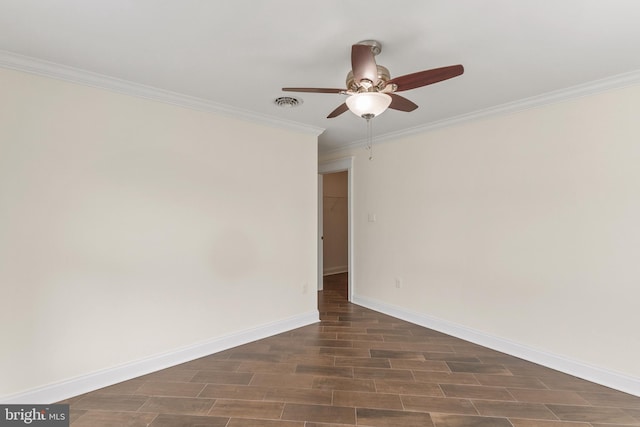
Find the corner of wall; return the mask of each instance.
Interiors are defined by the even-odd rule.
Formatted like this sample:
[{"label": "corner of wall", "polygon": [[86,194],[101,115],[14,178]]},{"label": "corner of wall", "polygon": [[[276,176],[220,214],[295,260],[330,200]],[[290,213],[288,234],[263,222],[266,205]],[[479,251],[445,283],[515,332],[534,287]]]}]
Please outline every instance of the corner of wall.
[{"label": "corner of wall", "polygon": [[591,365],[537,349],[512,341],[498,337],[435,317],[411,311],[373,299],[354,295],[352,303],[431,329],[498,351],[577,377],[640,397],[640,379]]}]

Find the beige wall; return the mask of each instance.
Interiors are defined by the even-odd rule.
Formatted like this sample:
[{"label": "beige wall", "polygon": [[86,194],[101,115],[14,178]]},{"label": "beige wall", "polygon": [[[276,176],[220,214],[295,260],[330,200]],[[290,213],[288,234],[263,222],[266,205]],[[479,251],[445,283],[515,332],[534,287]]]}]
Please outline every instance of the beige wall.
[{"label": "beige wall", "polygon": [[[322,156],[322,161],[354,154],[355,294],[359,297],[434,318],[562,358],[636,379],[636,393],[640,393],[640,334],[637,329],[640,324],[640,260],[640,87],[634,86],[506,115],[469,122],[376,145],[374,161],[367,161],[368,153],[362,147]],[[367,222],[367,213],[376,213],[377,223]],[[401,289],[394,287],[397,276],[404,280]],[[391,113],[375,120],[392,120]]]},{"label": "beige wall", "polygon": [[348,271],[348,200],[347,171],[323,175],[323,269],[325,274],[334,274]]},{"label": "beige wall", "polygon": [[0,282],[1,286],[0,335],[0,396],[6,396],[100,371],[307,313],[317,312],[315,292],[302,292],[305,284],[316,287],[317,155],[316,136],[141,99],[0,68]]}]

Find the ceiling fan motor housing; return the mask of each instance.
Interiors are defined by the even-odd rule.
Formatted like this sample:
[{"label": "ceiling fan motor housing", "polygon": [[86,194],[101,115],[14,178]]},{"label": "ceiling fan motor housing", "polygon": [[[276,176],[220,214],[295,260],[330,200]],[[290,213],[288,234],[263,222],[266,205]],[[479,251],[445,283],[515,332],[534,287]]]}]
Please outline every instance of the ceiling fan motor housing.
[{"label": "ceiling fan motor housing", "polygon": [[390,74],[389,70],[385,67],[377,64],[377,72],[378,84],[374,86],[373,83],[367,80],[358,82],[355,81],[353,71],[349,71],[346,80],[346,85],[349,90],[354,92],[373,91],[383,91],[387,84],[390,79]]}]

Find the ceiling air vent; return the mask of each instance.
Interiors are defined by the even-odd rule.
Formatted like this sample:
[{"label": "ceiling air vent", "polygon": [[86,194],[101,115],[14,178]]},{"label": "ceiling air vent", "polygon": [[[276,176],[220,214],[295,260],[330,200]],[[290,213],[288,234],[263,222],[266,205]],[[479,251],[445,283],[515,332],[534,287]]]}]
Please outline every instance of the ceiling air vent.
[{"label": "ceiling air vent", "polygon": [[293,108],[298,106],[302,104],[303,102],[301,99],[293,97],[285,96],[283,97],[279,97],[274,100],[274,104],[280,107],[285,108]]}]

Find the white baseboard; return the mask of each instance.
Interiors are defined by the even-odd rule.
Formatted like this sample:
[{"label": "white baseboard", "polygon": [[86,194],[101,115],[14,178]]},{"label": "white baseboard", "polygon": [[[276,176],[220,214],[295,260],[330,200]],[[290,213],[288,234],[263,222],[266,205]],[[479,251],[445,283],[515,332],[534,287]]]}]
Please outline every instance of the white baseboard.
[{"label": "white baseboard", "polygon": [[215,353],[244,344],[314,323],[319,322],[319,313],[316,309],[309,312],[248,329],[169,352],[153,356],[116,367],[99,371],[57,383],[33,389],[23,393],[8,396],[0,397],[0,401],[4,404],[49,404],[115,384]]},{"label": "white baseboard", "polygon": [[354,295],[352,302],[370,309],[434,330],[502,352],[581,378],[599,384],[640,397],[640,378],[633,377],[617,372],[594,366],[559,355],[550,353],[492,335],[441,319],[364,297]]},{"label": "white baseboard", "polygon": [[348,272],[348,265],[343,265],[345,266],[327,267],[323,268],[323,276],[331,275],[336,274]]}]

